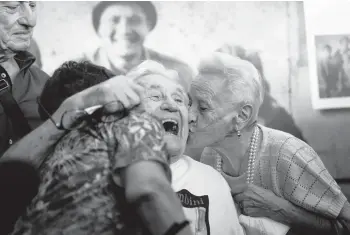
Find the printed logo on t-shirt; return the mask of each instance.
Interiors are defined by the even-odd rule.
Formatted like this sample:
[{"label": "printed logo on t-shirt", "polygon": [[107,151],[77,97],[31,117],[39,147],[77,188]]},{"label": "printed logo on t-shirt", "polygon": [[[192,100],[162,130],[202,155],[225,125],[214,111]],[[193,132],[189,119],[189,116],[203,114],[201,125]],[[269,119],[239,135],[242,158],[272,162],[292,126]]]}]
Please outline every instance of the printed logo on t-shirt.
[{"label": "printed logo on t-shirt", "polygon": [[179,197],[183,207],[184,207],[184,211],[186,216],[191,222],[191,226],[193,231],[195,235],[210,235],[209,214],[209,199],[208,195],[197,196],[192,194],[185,189],[184,189],[176,193]]}]

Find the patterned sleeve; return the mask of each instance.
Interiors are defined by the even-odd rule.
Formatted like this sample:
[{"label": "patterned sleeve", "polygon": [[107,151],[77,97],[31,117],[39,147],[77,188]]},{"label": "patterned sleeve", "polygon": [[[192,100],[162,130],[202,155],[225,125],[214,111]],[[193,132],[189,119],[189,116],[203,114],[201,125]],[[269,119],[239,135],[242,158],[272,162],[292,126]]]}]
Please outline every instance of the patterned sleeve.
[{"label": "patterned sleeve", "polygon": [[165,147],[165,143],[163,139],[164,132],[160,122],[150,115],[144,112],[140,113],[132,112],[126,117],[120,120],[117,125],[112,126],[112,130],[115,140],[118,146],[116,151],[112,157],[111,162],[112,171],[115,173],[113,177],[116,182],[121,186],[121,181],[118,172],[123,168],[131,164],[141,161],[155,161],[162,165],[165,171],[167,177],[171,182],[171,171],[169,165],[169,157]]},{"label": "patterned sleeve", "polygon": [[295,204],[310,211],[332,218],[336,218],[347,200],[340,188],[332,177],[315,151],[309,146],[303,142],[295,138],[289,138],[281,147],[276,167],[276,179],[277,186],[283,197]]}]

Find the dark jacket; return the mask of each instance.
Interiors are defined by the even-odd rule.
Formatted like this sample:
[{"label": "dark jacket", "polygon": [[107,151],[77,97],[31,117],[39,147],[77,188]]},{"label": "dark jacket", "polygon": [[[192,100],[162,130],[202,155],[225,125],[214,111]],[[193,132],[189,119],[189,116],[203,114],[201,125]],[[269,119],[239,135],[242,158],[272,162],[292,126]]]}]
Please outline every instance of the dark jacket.
[{"label": "dark jacket", "polygon": [[[14,84],[12,84],[12,94],[17,102],[25,117],[28,121],[30,126],[34,128],[41,124],[41,120],[38,111],[38,105],[36,99],[40,94],[42,90],[45,83],[49,77],[46,73],[33,64],[35,60],[35,58],[31,53],[27,52],[21,52],[16,55],[15,59],[19,66],[20,72],[14,80]],[[12,130],[12,125],[17,125],[14,123],[12,123],[4,112],[3,108],[0,103],[0,157],[9,146],[10,142],[12,143],[23,136],[15,136]]]}]

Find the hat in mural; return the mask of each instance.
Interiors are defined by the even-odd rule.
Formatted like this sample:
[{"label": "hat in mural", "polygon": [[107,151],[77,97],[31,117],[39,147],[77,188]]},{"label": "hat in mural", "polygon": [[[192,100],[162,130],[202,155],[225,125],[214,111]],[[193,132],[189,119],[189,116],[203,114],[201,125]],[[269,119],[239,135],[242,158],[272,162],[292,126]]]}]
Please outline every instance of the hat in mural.
[{"label": "hat in mural", "polygon": [[142,8],[146,15],[146,17],[150,27],[150,30],[153,30],[157,22],[157,13],[156,9],[154,5],[151,1],[100,1],[94,8],[92,13],[92,17],[93,25],[95,30],[98,31],[99,26],[101,17],[104,11],[110,6],[123,4],[125,5],[136,4]]}]

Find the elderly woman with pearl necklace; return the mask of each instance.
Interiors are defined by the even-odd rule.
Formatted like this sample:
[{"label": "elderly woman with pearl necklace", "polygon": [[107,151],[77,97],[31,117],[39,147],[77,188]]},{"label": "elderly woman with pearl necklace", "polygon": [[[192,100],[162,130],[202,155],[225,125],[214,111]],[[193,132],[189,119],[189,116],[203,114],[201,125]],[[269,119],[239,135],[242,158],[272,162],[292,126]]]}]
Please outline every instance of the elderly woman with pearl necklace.
[{"label": "elderly woman with pearl necklace", "polygon": [[267,234],[340,234],[344,231],[349,231],[350,219],[350,204],[314,150],[304,142],[287,133],[265,127],[257,123],[259,107],[262,103],[264,95],[262,82],[259,73],[251,63],[220,52],[215,52],[201,59],[198,68],[198,74],[191,87],[192,106],[190,112],[190,135],[188,141],[187,153],[191,156],[191,151],[205,148],[202,154],[201,161],[212,166],[223,174],[231,188],[232,194],[242,213],[242,224],[246,229],[247,234],[257,234],[258,228],[253,226],[255,218],[262,218],[262,223],[275,223],[273,227],[280,225],[279,233],[267,232]]}]

